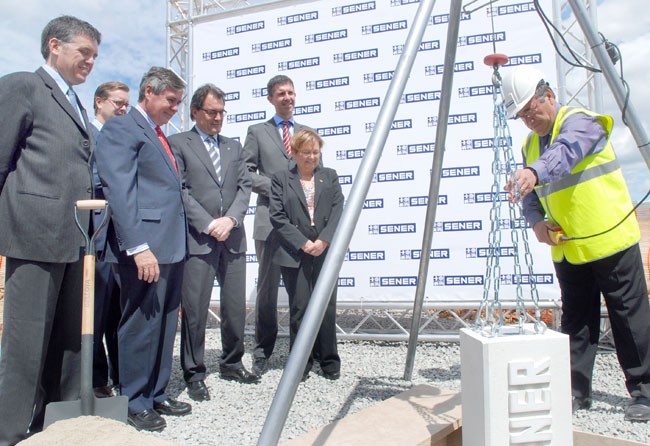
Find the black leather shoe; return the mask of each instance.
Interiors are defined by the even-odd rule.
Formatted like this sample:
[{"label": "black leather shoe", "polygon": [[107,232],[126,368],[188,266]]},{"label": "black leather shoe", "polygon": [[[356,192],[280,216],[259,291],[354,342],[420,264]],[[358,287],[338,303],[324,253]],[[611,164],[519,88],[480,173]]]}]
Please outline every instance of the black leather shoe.
[{"label": "black leather shoe", "polygon": [[309,380],[309,371],[305,371],[305,373],[304,371],[301,379],[301,382],[305,382],[308,378]]},{"label": "black leather shoe", "polygon": [[340,377],[340,371],[329,372],[323,371],[322,371],[323,377],[329,380],[338,380]]},{"label": "black leather shoe", "polygon": [[266,373],[268,365],[267,361],[269,361],[265,358],[254,358],[252,368],[252,373],[256,375],[261,377],[264,373]]},{"label": "black leather shoe", "polygon": [[237,369],[231,369],[224,367],[220,367],[220,375],[222,379],[226,380],[235,381],[243,384],[247,384],[256,383],[260,381],[260,377],[257,375],[246,370],[243,366]]},{"label": "black leather shoe", "polygon": [[644,421],[642,422],[650,421],[650,399],[645,397],[640,396],[635,398],[630,405],[626,408],[625,413],[625,420],[632,421]]},{"label": "black leather shoe", "polygon": [[162,431],[166,426],[166,422],[155,410],[147,409],[138,413],[128,413],[128,423],[139,430],[154,431]]},{"label": "black leather shoe", "polygon": [[154,402],[154,410],[162,415],[178,416],[185,415],[190,413],[192,408],[190,404],[169,398],[160,402]]},{"label": "black leather shoe", "polygon": [[199,401],[208,401],[211,399],[210,396],[209,391],[203,380],[192,382],[187,382],[187,389],[188,395],[192,400]]},{"label": "black leather shoe", "polygon": [[588,410],[591,408],[591,404],[592,402],[590,398],[576,397],[574,397],[572,401],[572,412],[575,412],[574,413],[579,410]]}]

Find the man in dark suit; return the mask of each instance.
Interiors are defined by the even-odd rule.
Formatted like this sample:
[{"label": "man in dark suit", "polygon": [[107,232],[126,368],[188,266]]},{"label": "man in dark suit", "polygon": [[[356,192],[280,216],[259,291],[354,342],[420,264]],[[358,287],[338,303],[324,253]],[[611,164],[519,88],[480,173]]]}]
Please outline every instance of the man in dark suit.
[{"label": "man in dark suit", "polygon": [[[119,288],[116,283],[110,262],[96,261],[95,268],[95,304],[94,327],[93,366],[93,382],[94,392],[97,397],[109,397],[113,395],[111,384],[116,387],[119,383],[117,341],[117,330],[121,314],[119,300]],[[97,142],[101,129],[106,122],[113,117],[123,115],[127,112],[129,104],[129,87],[124,83],[116,81],[102,83],[96,90],[94,96],[94,108],[95,116],[91,128],[94,140]],[[95,199],[105,199],[96,168],[93,162],[93,178],[95,189]],[[102,258],[102,250],[106,242],[106,231],[102,231],[96,238],[97,257]],[[94,210],[93,215],[94,226],[98,227],[104,216],[104,210]],[[104,338],[106,342],[106,350],[104,346]]]},{"label": "man in dark suit", "polygon": [[272,262],[272,253],[269,249],[274,243],[269,213],[269,200],[272,174],[278,171],[287,169],[291,157],[289,140],[294,133],[302,128],[308,128],[295,122],[293,116],[296,96],[292,80],[284,75],[277,75],[269,80],[267,85],[268,101],[274,106],[276,113],[272,119],[249,127],[244,146],[247,157],[246,163],[253,180],[253,191],[258,194],[253,233],[258,264],[256,311],[256,326],[255,330],[256,344],[253,354],[253,373],[260,375],[266,371],[268,359],[272,354],[277,336],[277,300],[280,277],[280,267]]},{"label": "man in dark suit", "polygon": [[[79,399],[79,393],[82,262],[79,254],[85,242],[74,220],[74,202],[92,197],[91,161],[93,146],[87,115],[71,88],[84,82],[93,67],[102,35],[91,25],[72,16],[61,16],[49,22],[42,32],[41,51],[46,63],[34,73],[14,73],[0,79],[0,147],[0,253],[6,257],[6,280],[2,345],[0,361],[0,445],[14,444],[26,437],[27,431],[38,432],[42,427],[45,406],[48,402]],[[90,216],[81,212],[81,225],[90,230]]]},{"label": "man in dark suit", "polygon": [[121,394],[129,397],[129,423],[138,429],[156,431],[166,428],[166,422],[160,415],[183,415],[192,411],[189,404],[171,399],[166,392],[171,369],[184,263],[187,251],[185,210],[183,205],[180,174],[169,145],[160,127],[168,122],[177,111],[184,91],[184,82],[169,69],[152,67],[144,76],[140,84],[138,103],[128,114],[112,118],[103,127],[96,151],[96,162],[104,193],[111,206],[112,216],[108,229],[105,260],[114,264],[114,273],[119,286],[122,315],[118,332],[119,373]]},{"label": "man in dark suit", "polygon": [[251,180],[245,164],[244,153],[240,142],[220,135],[225,113],[225,93],[210,83],[197,88],[191,100],[191,116],[196,124],[190,131],[171,136],[170,141],[178,162],[184,184],[184,199],[189,228],[189,257],[185,267],[182,294],[181,349],[181,362],[189,396],[195,400],[201,401],[211,399],[205,383],[206,369],[204,361],[206,323],[215,276],[221,288],[220,299],[222,350],[220,361],[220,373],[222,378],[245,383],[257,382],[259,378],[246,370],[241,361],[244,350],[246,269],[246,238],[243,222],[251,194]]}]

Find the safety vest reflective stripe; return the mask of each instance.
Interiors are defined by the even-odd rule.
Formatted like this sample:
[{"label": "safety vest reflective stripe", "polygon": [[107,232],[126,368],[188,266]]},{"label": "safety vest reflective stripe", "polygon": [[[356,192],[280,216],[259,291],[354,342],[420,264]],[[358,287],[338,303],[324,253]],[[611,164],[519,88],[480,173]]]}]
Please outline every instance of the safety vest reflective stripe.
[{"label": "safety vest reflective stripe", "polygon": [[619,162],[616,159],[587,169],[583,171],[574,173],[564,177],[552,183],[545,184],[536,189],[537,195],[541,198],[545,197],[552,193],[562,190],[613,172],[620,168]]}]

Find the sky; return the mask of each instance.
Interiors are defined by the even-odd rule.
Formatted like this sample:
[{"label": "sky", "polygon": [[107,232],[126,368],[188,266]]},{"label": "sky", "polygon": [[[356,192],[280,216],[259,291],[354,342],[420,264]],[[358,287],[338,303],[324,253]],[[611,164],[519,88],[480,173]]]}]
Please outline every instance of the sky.
[{"label": "sky", "polygon": [[[96,65],[86,83],[75,88],[86,109],[92,109],[92,95],[97,85],[108,80],[121,80],[132,88],[131,102],[135,103],[137,96],[136,90],[142,74],[153,65],[166,66],[166,34],[167,0],[0,0],[0,37],[5,49],[0,52],[0,76],[16,71],[33,71],[44,62],[40,54],[40,33],[47,22],[58,15],[67,14],[74,15],[91,23],[103,34]],[[646,132],[650,132],[650,89],[648,85],[650,66],[650,17],[647,0],[599,0],[597,29],[610,41],[618,45],[623,55],[624,76],[631,88],[631,102]],[[650,177],[647,166],[628,129],[621,124],[621,115],[612,95],[604,81],[603,112],[613,116],[616,123],[612,139],[624,172],[633,200],[639,201],[650,188]],[[446,2],[437,2],[434,11],[439,11]],[[650,147],[646,147],[647,157],[650,162]],[[539,37],[541,42],[549,44],[547,39]]]}]

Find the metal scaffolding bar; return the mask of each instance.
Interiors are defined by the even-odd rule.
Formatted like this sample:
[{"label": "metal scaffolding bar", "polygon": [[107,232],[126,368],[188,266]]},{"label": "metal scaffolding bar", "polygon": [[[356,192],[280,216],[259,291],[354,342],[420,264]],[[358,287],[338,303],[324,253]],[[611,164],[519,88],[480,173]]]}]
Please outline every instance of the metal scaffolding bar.
[{"label": "metal scaffolding bar", "polygon": [[277,444],[315,339],[333,289],[337,281],[339,272],[370,186],[408,79],[431,13],[436,0],[423,0],[419,5],[411,28],[381,109],[356,178],[350,193],[341,219],[313,292],[299,331],[257,444],[265,446]]},{"label": "metal scaffolding bar", "polygon": [[431,250],[433,238],[433,229],[436,215],[447,132],[450,105],[452,93],[454,70],[461,12],[462,0],[451,0],[450,12],[442,82],[434,154],[427,208],[424,227],[421,253],[413,312],[413,320],[410,333],[404,376],[404,380],[411,380],[421,316],[426,287],[426,282],[429,266],[429,254]]}]

